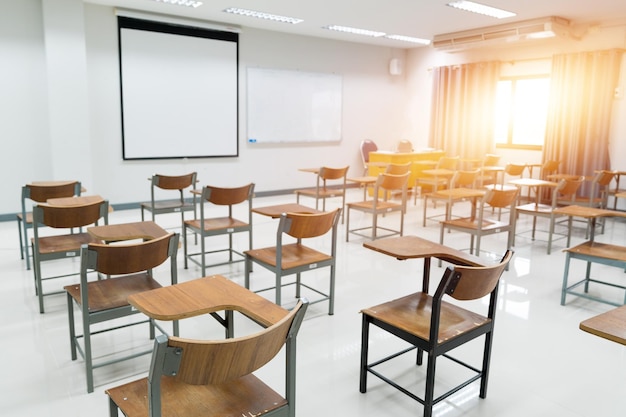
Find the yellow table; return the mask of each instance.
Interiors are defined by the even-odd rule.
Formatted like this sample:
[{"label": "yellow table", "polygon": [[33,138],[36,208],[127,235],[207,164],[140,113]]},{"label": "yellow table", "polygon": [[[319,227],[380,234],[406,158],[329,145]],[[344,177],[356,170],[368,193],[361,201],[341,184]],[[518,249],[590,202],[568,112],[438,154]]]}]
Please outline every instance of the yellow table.
[{"label": "yellow table", "polygon": [[[369,153],[369,159],[370,163],[368,171],[369,176],[377,176],[384,171],[387,164],[405,164],[411,161],[411,173],[408,181],[409,187],[412,187],[416,179],[424,177],[423,170],[434,167],[430,164],[425,165],[416,162],[425,162],[430,161],[436,163],[443,156],[445,156],[445,152],[439,151],[406,152],[402,153],[387,151],[377,151]],[[379,166],[371,165],[375,163],[381,164]]]}]

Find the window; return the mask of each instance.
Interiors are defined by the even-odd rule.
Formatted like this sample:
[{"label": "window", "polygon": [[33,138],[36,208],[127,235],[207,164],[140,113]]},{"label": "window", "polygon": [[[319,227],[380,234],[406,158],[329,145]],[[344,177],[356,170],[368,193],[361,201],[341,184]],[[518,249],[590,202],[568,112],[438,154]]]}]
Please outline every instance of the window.
[{"label": "window", "polygon": [[546,76],[537,76],[539,77],[511,78],[503,79],[498,82],[497,91],[494,134],[496,147],[505,147],[535,149],[539,149],[543,146],[545,133],[550,82],[550,78]]}]

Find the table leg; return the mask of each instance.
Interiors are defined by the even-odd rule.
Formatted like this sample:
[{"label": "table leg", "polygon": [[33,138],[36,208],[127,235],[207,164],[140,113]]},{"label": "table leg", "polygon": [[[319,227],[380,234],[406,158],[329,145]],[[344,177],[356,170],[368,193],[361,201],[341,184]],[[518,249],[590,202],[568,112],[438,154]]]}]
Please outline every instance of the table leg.
[{"label": "table leg", "polygon": [[561,305],[565,305],[566,293],[567,286],[568,280],[569,269],[570,259],[570,255],[569,253],[570,252],[566,253],[565,265],[563,279],[562,287],[561,300]]},{"label": "table leg", "polygon": [[425,257],[424,259],[423,272],[423,279],[422,292],[427,293],[429,292],[429,279],[430,273],[431,257]]}]

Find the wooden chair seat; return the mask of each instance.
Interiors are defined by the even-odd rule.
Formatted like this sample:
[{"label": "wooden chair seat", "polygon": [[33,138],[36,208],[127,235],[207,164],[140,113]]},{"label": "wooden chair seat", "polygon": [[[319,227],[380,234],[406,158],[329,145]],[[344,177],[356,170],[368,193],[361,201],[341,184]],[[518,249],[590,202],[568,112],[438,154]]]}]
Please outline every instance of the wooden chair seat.
[{"label": "wooden chair seat", "polygon": [[178,200],[165,200],[161,201],[155,201],[153,206],[151,206],[151,203],[142,203],[142,208],[147,209],[153,207],[157,213],[158,212],[164,210],[175,211],[179,211],[175,209],[177,209],[189,211],[193,211],[195,209],[195,205],[191,202],[182,202]]},{"label": "wooden chair seat", "polygon": [[[287,401],[255,376],[250,374],[220,385],[193,385],[176,382],[173,378],[162,378],[162,389],[163,395],[161,399],[163,416],[174,417],[242,416],[241,411],[246,410],[246,416],[261,416],[286,405]],[[146,377],[140,380],[107,390],[107,393],[120,408],[126,417],[148,417],[148,381]],[[139,397],[142,401],[127,401]]]},{"label": "wooden chair seat", "polygon": [[321,189],[317,191],[313,189],[309,190],[310,189],[305,189],[301,190],[297,190],[300,195],[304,195],[315,198],[315,197],[324,198],[329,198],[342,196],[345,194],[343,189]]},{"label": "wooden chair seat", "polygon": [[445,222],[446,227],[458,227],[475,230],[481,230],[484,232],[501,229],[509,226],[509,222],[497,221],[498,220],[484,219],[480,222],[475,218],[461,218],[457,219],[452,219]]},{"label": "wooden chair seat", "polygon": [[404,206],[400,203],[389,201],[378,200],[375,208],[373,200],[359,202],[349,203],[350,208],[361,210],[359,211],[372,212],[389,211],[393,209],[400,209]]},{"label": "wooden chair seat", "polygon": [[[149,275],[145,273],[124,276],[123,277],[104,279],[87,283],[89,293],[88,304],[88,311],[94,312],[128,306],[128,296],[137,293],[162,287],[159,283]],[[81,305],[81,284],[74,284],[63,287],[79,306]]]},{"label": "wooden chair seat", "polygon": [[[25,222],[30,225],[31,223],[32,225],[33,217],[32,212],[28,212],[24,214],[26,218]],[[24,221],[24,216],[20,213],[18,213],[17,216],[18,220],[23,221]]]},{"label": "wooden chair seat", "polygon": [[[249,224],[240,220],[234,218],[224,217],[219,218],[209,218],[204,220],[204,231],[208,232],[211,231],[228,229],[233,228],[233,229],[240,228],[244,227],[245,228],[249,226]],[[201,230],[201,221],[197,219],[195,220],[185,221],[186,226],[191,228]]]},{"label": "wooden chair seat", "polygon": [[[305,265],[331,260],[332,256],[307,247],[301,244],[294,243],[282,246],[282,256],[281,269],[290,269]],[[260,262],[276,267],[277,251],[277,247],[270,247],[261,249],[254,249],[247,252],[251,257]]]},{"label": "wooden chair seat", "polygon": [[522,205],[516,207],[516,210],[519,214],[523,212],[530,212],[550,214],[553,209],[551,205],[545,204],[540,204],[536,205],[535,203],[530,203]]},{"label": "wooden chair seat", "polygon": [[[428,341],[430,336],[432,296],[422,292],[418,292],[401,298],[362,310],[362,313],[386,323],[390,323],[403,331]],[[464,334],[489,323],[491,319],[442,300],[441,307],[438,339],[437,343],[449,342],[460,334]]]},{"label": "wooden chair seat", "polygon": [[62,252],[69,252],[74,251],[78,252],[83,244],[96,243],[100,243],[99,241],[87,233],[75,233],[77,234],[58,235],[46,237],[39,237],[39,253],[43,255]]}]

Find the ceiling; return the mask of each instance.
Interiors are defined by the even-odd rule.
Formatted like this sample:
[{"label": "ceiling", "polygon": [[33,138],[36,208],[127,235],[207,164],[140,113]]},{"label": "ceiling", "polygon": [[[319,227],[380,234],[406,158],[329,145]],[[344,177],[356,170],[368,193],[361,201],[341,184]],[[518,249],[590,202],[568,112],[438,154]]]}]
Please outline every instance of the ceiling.
[{"label": "ceiling", "polygon": [[[321,27],[328,25],[338,25],[380,31],[387,33],[428,39],[432,40],[435,35],[549,16],[558,16],[569,20],[571,24],[581,28],[597,25],[626,24],[626,0],[594,0],[590,1],[556,0],[478,0],[482,3],[516,13],[515,17],[499,19],[463,11],[446,6],[450,0],[236,0],[202,0],[204,4],[197,8],[185,7],[161,3],[151,0],[84,0],[84,2],[176,16],[205,20],[243,27],[249,27],[295,34],[400,48],[411,48],[424,46],[383,38],[374,38],[327,30]],[[300,24],[288,24],[229,14],[222,11],[230,6],[303,19]]]}]

